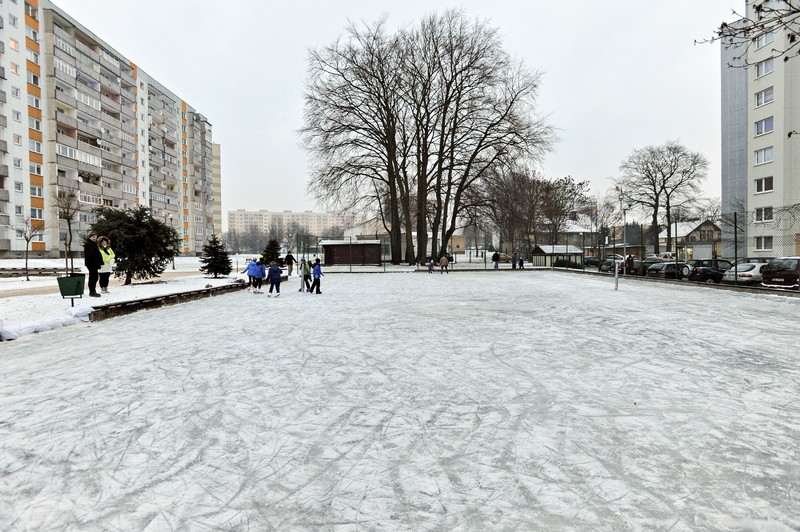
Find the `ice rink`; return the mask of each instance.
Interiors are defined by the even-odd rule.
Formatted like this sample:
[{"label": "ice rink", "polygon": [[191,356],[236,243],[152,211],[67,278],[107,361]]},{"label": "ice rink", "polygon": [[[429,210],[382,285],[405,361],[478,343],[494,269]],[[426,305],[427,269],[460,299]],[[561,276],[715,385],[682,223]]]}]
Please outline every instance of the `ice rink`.
[{"label": "ice rink", "polygon": [[797,530],[800,524],[800,299],[723,291],[689,284],[671,285],[623,280],[616,292],[610,279],[557,271],[352,274],[327,274],[319,296],[296,292],[297,283],[284,284],[280,299],[242,292],[93,323],[84,323],[0,344],[0,530],[86,529],[381,530]]}]

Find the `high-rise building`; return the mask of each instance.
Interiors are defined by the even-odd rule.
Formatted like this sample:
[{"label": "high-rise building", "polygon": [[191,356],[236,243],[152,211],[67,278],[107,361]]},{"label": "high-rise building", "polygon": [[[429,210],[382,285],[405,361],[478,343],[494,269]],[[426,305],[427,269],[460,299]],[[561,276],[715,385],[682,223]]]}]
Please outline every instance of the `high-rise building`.
[{"label": "high-rise building", "polygon": [[[800,254],[800,135],[794,136],[795,130],[800,131],[800,85],[794,83],[800,79],[800,59],[776,56],[775,49],[786,46],[790,41],[785,27],[776,25],[748,36],[747,40],[722,42],[722,209],[727,223],[723,227],[723,255],[733,256],[736,241],[738,256],[775,256]],[[748,21],[757,21],[760,15],[753,7],[754,2],[747,0],[745,20],[735,23],[739,28]],[[736,230],[732,223],[733,213],[737,213]]]},{"label": "high-rise building", "polygon": [[152,216],[172,225],[183,238],[182,254],[201,253],[203,244],[215,229],[214,210],[220,201],[220,189],[214,185],[212,126],[205,116],[48,0],[8,0],[0,2],[0,36],[0,193],[0,257],[17,257],[27,244],[19,232],[26,223],[44,229],[30,244],[37,256],[56,257],[62,254],[68,224],[59,217],[59,198],[77,197],[78,212],[71,227],[76,243],[95,219],[93,208],[103,206],[125,209],[140,205],[150,207]]},{"label": "high-rise building", "polygon": [[356,223],[354,217],[332,212],[318,213],[310,211],[294,212],[290,210],[273,212],[264,210],[254,211],[247,211],[243,209],[228,212],[228,230],[243,233],[254,228],[259,232],[268,233],[272,227],[285,228],[292,224],[302,228],[310,234],[320,236],[326,236],[325,232],[334,227],[345,229]]}]

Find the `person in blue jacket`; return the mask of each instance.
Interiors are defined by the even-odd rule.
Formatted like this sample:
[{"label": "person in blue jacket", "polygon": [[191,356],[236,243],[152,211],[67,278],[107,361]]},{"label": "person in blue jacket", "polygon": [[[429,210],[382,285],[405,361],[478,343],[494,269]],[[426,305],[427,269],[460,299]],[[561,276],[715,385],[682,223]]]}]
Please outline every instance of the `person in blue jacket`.
[{"label": "person in blue jacket", "polygon": [[313,282],[310,288],[308,294],[313,293],[316,288],[316,294],[321,294],[320,288],[321,276],[325,276],[324,275],[321,270],[320,259],[316,257],[312,272],[313,278]]},{"label": "person in blue jacket", "polygon": [[250,259],[245,268],[241,273],[248,275],[248,291],[252,291],[255,285],[253,272],[255,272],[256,260],[254,259]]},{"label": "person in blue jacket", "polygon": [[269,269],[267,273],[267,278],[270,284],[269,291],[269,295],[270,297],[275,287],[276,291],[276,297],[280,296],[280,285],[282,278],[282,270],[275,261],[271,261]]},{"label": "person in blue jacket", "polygon": [[262,286],[263,281],[266,276],[266,269],[265,264],[261,258],[256,263],[253,271],[254,275],[254,293],[263,293]]}]

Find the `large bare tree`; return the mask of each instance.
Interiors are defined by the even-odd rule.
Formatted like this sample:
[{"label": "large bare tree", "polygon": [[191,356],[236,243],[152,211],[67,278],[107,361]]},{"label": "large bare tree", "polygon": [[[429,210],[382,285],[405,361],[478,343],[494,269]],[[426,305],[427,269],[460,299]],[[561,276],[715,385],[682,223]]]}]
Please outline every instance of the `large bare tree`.
[{"label": "large bare tree", "polygon": [[691,152],[677,141],[672,141],[660,146],[649,146],[636,150],[620,164],[621,175],[615,182],[621,193],[629,201],[651,217],[651,238],[655,243],[655,253],[660,251],[658,236],[662,211],[667,225],[667,246],[671,238],[671,216],[674,208],[686,206],[695,199],[702,181],[707,174],[708,160],[698,152]]}]

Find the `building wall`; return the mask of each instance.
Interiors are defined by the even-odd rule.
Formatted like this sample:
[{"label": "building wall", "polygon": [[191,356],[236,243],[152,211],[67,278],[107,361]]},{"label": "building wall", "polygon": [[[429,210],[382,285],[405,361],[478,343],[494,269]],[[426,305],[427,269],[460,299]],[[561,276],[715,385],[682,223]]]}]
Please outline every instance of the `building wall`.
[{"label": "building wall", "polygon": [[223,222],[221,204],[220,198],[222,197],[221,192],[222,179],[221,166],[221,145],[216,143],[212,145],[213,162],[212,166],[213,182],[213,195],[215,199],[213,209],[213,232],[221,239],[223,231]]},{"label": "building wall", "polygon": [[253,225],[263,232],[268,232],[273,224],[280,224],[285,227],[292,223],[296,223],[305,228],[310,234],[322,237],[331,236],[324,234],[328,229],[335,226],[346,228],[353,225],[354,220],[333,212],[321,213],[315,213],[311,211],[294,212],[290,210],[282,211],[268,211],[264,210],[254,211],[247,211],[243,209],[228,212],[228,230],[242,233],[247,231]]},{"label": "building wall", "polygon": [[183,237],[182,253],[198,253],[213,229],[213,206],[219,202],[219,192],[213,189],[211,125],[199,112],[48,0],[0,2],[0,17],[18,22],[11,31],[2,30],[3,51],[0,55],[0,67],[16,72],[0,80],[0,91],[14,93],[10,103],[0,103],[3,115],[8,113],[19,120],[0,122],[0,175],[7,160],[15,167],[12,175],[0,179],[0,256],[15,256],[26,247],[24,240],[17,237],[15,229],[29,215],[45,227],[43,236],[31,247],[43,256],[59,256],[67,229],[66,223],[58,218],[57,197],[73,192],[79,199],[80,210],[73,226],[73,239],[79,240],[94,220],[93,208],[103,206],[126,209],[140,204],[151,208],[153,216],[172,224]]}]

